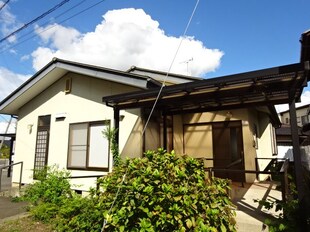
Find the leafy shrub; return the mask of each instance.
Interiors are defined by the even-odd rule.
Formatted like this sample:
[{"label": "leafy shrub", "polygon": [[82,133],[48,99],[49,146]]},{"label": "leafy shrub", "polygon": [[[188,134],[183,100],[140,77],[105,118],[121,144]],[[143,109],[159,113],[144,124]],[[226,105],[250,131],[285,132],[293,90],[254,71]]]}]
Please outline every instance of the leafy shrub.
[{"label": "leafy shrub", "polygon": [[143,158],[129,159],[123,162],[121,161],[108,176],[99,179],[99,190],[92,189],[89,197],[82,197],[72,192],[67,178],[70,174],[66,171],[60,171],[53,167],[40,174],[42,179],[29,186],[25,192],[24,199],[31,201],[32,205],[30,211],[35,218],[53,224],[56,231],[100,231],[105,222],[104,231],[202,231],[236,231],[233,206],[228,196],[228,181],[215,178],[211,181],[205,179],[205,173],[203,167],[203,163],[198,160],[188,157],[177,157],[173,152],[169,154],[162,150],[158,150],[158,152],[148,151]]},{"label": "leafy shrub", "polygon": [[63,205],[64,201],[73,195],[73,191],[71,190],[69,180],[67,179],[70,175],[69,171],[63,170],[58,170],[56,166],[52,166],[41,170],[37,170],[36,175],[37,180],[33,183],[28,185],[25,190],[21,199],[30,202],[29,210],[32,215],[37,219],[46,222],[50,221],[55,218],[59,210]]},{"label": "leafy shrub", "polygon": [[113,165],[116,166],[120,164],[121,160],[120,153],[119,155],[118,143],[116,141],[116,134],[118,130],[118,129],[107,127],[102,131],[102,133],[105,138],[109,140],[110,149],[112,153],[113,159]]},{"label": "leafy shrub", "polygon": [[54,224],[57,231],[64,231],[91,232],[100,231],[103,221],[103,216],[102,212],[103,210],[97,200],[96,196],[88,197],[84,197],[77,195],[72,198],[68,198],[63,205],[59,210],[55,220],[54,219]]},{"label": "leafy shrub", "polygon": [[51,203],[56,205],[60,205],[62,199],[72,195],[72,192],[69,180],[68,179],[70,176],[70,172],[65,170],[60,170],[55,166],[51,166],[41,170],[36,170],[36,178],[37,180],[33,183],[27,186],[23,195],[23,198],[28,201],[35,205],[39,204],[41,202],[47,203]]},{"label": "leafy shrub", "polygon": [[99,194],[99,204],[105,209],[104,214],[106,220],[105,231],[236,231],[233,206],[227,194],[228,188],[228,181],[214,178],[213,183],[206,181],[202,162],[190,157],[178,157],[173,153],[166,153],[162,150],[158,150],[158,152],[150,151],[146,153],[144,158],[127,160],[125,163],[116,167],[114,171],[106,177],[100,180],[100,185],[102,189]]}]

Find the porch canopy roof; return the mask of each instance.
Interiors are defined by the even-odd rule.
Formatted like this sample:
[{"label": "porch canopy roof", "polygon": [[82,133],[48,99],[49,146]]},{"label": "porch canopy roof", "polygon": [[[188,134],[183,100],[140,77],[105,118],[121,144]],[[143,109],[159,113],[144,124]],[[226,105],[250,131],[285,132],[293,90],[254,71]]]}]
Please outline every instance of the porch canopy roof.
[{"label": "porch canopy roof", "polygon": [[[303,87],[307,85],[307,78],[309,74],[309,61],[303,63],[299,63],[248,72],[220,77],[195,81],[187,83],[163,87],[162,91],[157,103],[156,107],[168,115],[190,112],[203,112],[221,110],[267,106],[272,115],[276,115],[274,105],[293,102],[291,100],[299,101],[303,90]],[[153,106],[159,92],[159,88],[147,90],[111,96],[103,97],[103,101],[109,106],[119,110],[134,108],[149,108]],[[274,120],[279,121],[276,116],[272,116]]]}]

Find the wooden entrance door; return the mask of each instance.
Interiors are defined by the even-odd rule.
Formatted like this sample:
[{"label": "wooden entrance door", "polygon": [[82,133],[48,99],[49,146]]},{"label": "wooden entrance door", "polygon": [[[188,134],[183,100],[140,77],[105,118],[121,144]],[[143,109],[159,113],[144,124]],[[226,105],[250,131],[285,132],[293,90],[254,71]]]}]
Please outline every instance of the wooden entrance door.
[{"label": "wooden entrance door", "polygon": [[[231,169],[244,170],[243,141],[242,130],[242,126],[241,121],[227,121],[214,123],[212,125],[213,154],[214,160],[214,168],[224,169],[226,168]],[[244,182],[245,178],[244,173],[215,172],[216,177],[224,178],[228,178],[234,181]]]}]

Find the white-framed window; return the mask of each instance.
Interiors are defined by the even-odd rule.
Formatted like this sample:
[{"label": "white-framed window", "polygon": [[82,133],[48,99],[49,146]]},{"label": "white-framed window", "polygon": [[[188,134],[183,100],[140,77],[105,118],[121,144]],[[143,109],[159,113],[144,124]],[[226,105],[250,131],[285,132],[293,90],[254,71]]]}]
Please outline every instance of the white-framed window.
[{"label": "white-framed window", "polygon": [[94,170],[109,171],[109,164],[110,156],[109,152],[110,148],[108,139],[103,136],[102,131],[108,129],[110,125],[110,121],[97,121],[95,122],[87,122],[70,124],[69,129],[68,159],[67,164],[68,169],[90,170]]}]

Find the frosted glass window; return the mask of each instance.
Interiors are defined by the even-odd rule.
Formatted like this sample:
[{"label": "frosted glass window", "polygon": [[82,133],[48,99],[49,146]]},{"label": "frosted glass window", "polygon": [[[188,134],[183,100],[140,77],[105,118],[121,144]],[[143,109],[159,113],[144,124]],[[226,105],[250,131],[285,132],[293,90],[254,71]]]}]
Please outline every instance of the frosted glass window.
[{"label": "frosted glass window", "polygon": [[85,145],[83,146],[87,145],[87,134],[88,126],[85,122],[85,124],[77,124],[71,125],[71,144],[74,146]]},{"label": "frosted glass window", "polygon": [[89,143],[89,147],[88,166],[91,167],[108,167],[109,161],[108,156],[109,158],[109,142],[102,134],[102,130],[106,129],[107,125],[92,125],[90,126],[90,130],[89,137],[90,135]]},{"label": "frosted glass window", "polygon": [[104,122],[95,122],[72,124],[70,126],[69,140],[68,157],[68,168],[75,169],[109,169],[109,141],[103,136],[102,131],[109,127],[106,121]]},{"label": "frosted glass window", "polygon": [[71,152],[70,166],[75,167],[80,167],[85,168],[86,166],[86,157],[87,151],[86,146],[82,146],[84,147],[72,147]]}]

